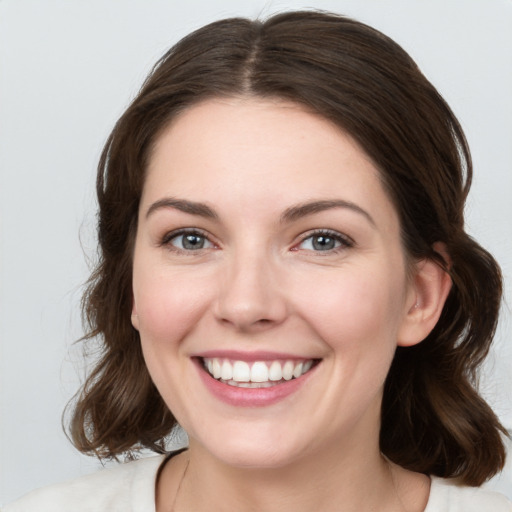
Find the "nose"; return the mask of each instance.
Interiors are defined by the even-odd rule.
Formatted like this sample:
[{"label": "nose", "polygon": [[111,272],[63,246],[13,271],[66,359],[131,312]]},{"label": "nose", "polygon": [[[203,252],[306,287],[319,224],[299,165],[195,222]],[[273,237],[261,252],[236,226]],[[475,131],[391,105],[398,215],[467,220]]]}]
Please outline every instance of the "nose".
[{"label": "nose", "polygon": [[217,320],[239,331],[250,332],[256,332],[270,328],[283,322],[288,314],[284,288],[281,284],[279,267],[266,258],[253,255],[245,258],[240,256],[230,264],[222,276],[215,303],[214,312]]}]

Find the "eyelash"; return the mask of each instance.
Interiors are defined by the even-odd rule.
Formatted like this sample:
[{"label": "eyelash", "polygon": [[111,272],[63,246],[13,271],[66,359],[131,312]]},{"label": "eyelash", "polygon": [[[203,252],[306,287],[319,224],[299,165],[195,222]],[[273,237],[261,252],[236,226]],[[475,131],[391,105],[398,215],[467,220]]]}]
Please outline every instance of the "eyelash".
[{"label": "eyelash", "polygon": [[171,250],[176,252],[187,253],[199,252],[204,249],[210,249],[201,247],[195,250],[188,250],[184,248],[177,247],[172,244],[172,241],[180,237],[191,236],[195,236],[204,239],[205,242],[214,246],[216,246],[203,231],[197,228],[188,228],[186,229],[181,229],[165,234],[162,239],[159,245],[162,246],[167,246]]},{"label": "eyelash", "polygon": [[[292,247],[292,251],[304,250],[299,247],[308,240],[323,237],[332,240],[339,245],[329,249],[317,250],[305,249],[318,253],[324,252],[328,254],[338,253],[349,248],[354,247],[355,243],[351,238],[336,231],[325,229],[320,229],[309,232],[302,236],[300,242]],[[207,234],[201,230],[196,228],[182,229],[165,234],[159,245],[169,247],[169,249],[176,252],[189,253],[198,252],[204,249],[208,249],[212,247],[201,247],[195,250],[177,247],[172,244],[172,241],[180,237],[191,236],[195,236],[202,239],[207,243],[214,247],[216,246],[209,238]]]},{"label": "eyelash", "polygon": [[334,240],[334,242],[340,244],[331,249],[319,250],[313,252],[330,254],[337,253],[350,248],[354,247],[355,243],[351,238],[336,231],[325,229],[320,229],[307,233],[301,238],[300,242],[291,249],[297,251],[301,250],[300,245],[304,244],[307,240],[322,237]]}]

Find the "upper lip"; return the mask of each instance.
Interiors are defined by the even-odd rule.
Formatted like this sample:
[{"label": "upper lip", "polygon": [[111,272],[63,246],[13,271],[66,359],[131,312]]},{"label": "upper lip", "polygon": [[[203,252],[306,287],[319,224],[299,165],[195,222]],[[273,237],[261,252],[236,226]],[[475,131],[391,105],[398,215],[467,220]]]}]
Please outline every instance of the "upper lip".
[{"label": "upper lip", "polygon": [[260,351],[262,350],[252,351],[226,350],[209,350],[195,354],[191,357],[197,357],[205,359],[214,358],[218,358],[244,361],[248,362],[261,361],[286,360],[303,360],[318,359],[317,357],[313,357],[289,353],[272,351]]}]

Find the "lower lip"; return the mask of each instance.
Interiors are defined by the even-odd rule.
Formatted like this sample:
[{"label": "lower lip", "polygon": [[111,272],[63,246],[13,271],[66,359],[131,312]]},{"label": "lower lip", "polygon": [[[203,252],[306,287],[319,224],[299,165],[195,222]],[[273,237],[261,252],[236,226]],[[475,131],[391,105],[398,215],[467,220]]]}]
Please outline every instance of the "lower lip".
[{"label": "lower lip", "polygon": [[318,365],[314,365],[312,369],[300,377],[266,388],[245,388],[228,385],[221,382],[213,378],[204,368],[201,361],[195,359],[201,379],[209,391],[217,398],[230,405],[241,407],[262,407],[272,405],[283,400],[297,391],[305,384]]}]

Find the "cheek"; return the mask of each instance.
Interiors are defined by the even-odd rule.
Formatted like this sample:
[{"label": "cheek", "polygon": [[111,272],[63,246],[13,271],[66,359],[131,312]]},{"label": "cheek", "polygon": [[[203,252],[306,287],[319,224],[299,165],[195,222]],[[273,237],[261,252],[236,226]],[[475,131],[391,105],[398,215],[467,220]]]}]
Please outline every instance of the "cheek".
[{"label": "cheek", "polygon": [[134,267],[133,289],[134,301],[139,319],[139,330],[143,344],[150,342],[160,342],[169,343],[182,339],[190,329],[194,327],[209,301],[208,290],[201,276],[195,276],[188,273],[166,273],[148,272],[143,269],[139,272]]},{"label": "cheek", "polygon": [[401,322],[405,288],[402,280],[390,272],[372,272],[371,268],[357,270],[315,279],[315,285],[307,294],[302,292],[302,310],[310,323],[331,348],[337,348],[337,344],[357,350],[364,346],[386,340],[391,344],[395,345],[398,329]]}]

